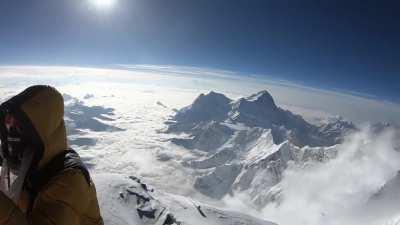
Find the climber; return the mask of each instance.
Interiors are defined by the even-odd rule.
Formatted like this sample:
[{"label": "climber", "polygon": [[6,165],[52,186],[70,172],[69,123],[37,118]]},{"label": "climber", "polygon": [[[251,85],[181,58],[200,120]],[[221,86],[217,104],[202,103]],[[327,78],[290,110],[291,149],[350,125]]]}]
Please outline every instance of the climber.
[{"label": "climber", "polygon": [[0,225],[102,225],[103,221],[100,212],[95,187],[86,168],[75,151],[69,148],[67,144],[66,130],[63,117],[64,111],[63,97],[54,87],[37,85],[29,88],[0,105],[0,135],[1,145],[0,154],[1,158],[0,197]]}]

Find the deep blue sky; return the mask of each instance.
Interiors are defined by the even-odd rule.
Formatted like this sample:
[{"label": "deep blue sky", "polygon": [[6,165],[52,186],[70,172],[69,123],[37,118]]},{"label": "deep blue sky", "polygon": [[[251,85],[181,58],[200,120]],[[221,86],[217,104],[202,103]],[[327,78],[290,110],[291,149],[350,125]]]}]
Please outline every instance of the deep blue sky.
[{"label": "deep blue sky", "polygon": [[400,4],[395,1],[349,1],[266,0],[119,0],[118,5],[110,11],[101,11],[88,7],[87,0],[0,0],[0,64],[78,65],[83,66],[106,66],[116,64],[167,64],[206,67],[232,70],[252,74],[268,75],[278,79],[285,79],[311,86],[366,93],[390,100],[400,102]]}]

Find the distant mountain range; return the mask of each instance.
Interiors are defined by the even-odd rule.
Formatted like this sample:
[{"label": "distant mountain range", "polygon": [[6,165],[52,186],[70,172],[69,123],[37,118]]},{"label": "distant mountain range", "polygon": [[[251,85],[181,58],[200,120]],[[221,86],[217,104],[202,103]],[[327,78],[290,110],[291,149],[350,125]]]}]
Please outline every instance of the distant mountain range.
[{"label": "distant mountain range", "polygon": [[211,92],[205,95],[201,93],[191,105],[179,110],[169,123],[168,132],[187,132],[199,138],[183,145],[188,148],[195,147],[202,150],[210,151],[218,149],[224,142],[220,138],[216,138],[216,143],[210,143],[209,139],[203,144],[199,134],[208,135],[206,131],[213,132],[209,129],[222,132],[221,136],[229,136],[233,134],[233,130],[231,125],[241,126],[251,128],[257,127],[265,129],[270,129],[273,137],[274,143],[279,144],[287,140],[297,146],[303,147],[307,145],[312,147],[321,146],[331,146],[340,143],[348,132],[357,131],[356,126],[352,123],[339,118],[321,126],[316,126],[305,121],[302,117],[291,112],[278,107],[275,103],[271,95],[266,91],[262,91],[253,95],[233,101],[222,94]]},{"label": "distant mountain range", "polygon": [[185,138],[172,138],[172,142],[183,147],[207,152],[206,156],[195,160],[185,161],[183,165],[196,169],[202,174],[196,179],[195,188],[202,193],[210,197],[219,199],[224,197],[227,193],[245,192],[251,196],[252,201],[255,206],[262,207],[272,201],[280,201],[280,189],[279,184],[283,173],[289,161],[299,162],[316,161],[325,161],[336,156],[335,145],[341,143],[346,135],[359,130],[354,124],[339,118],[319,126],[308,123],[300,116],[278,107],[273,98],[267,91],[262,91],[253,95],[234,101],[219,93],[212,92],[198,96],[192,104],[177,111],[175,115],[167,122],[167,133],[184,133],[189,135]]}]

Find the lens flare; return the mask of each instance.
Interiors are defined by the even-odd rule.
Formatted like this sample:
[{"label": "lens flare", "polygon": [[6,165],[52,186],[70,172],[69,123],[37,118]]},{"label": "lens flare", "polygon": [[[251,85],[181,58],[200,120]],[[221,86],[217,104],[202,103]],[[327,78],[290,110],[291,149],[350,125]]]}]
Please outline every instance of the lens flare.
[{"label": "lens flare", "polygon": [[113,8],[116,5],[117,1],[118,0],[90,0],[90,3],[96,7],[96,8],[100,9],[104,9],[104,10]]}]

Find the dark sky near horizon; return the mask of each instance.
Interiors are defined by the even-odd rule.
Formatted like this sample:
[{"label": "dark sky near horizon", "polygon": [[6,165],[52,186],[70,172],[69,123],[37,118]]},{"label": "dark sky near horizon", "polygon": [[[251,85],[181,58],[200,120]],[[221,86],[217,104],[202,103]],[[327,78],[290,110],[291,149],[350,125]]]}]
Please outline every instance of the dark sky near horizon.
[{"label": "dark sky near horizon", "polygon": [[117,4],[110,10],[99,10],[91,7],[87,0],[3,0],[0,3],[0,64],[5,65],[29,64],[49,65],[107,66],[115,64],[168,64],[225,69],[251,74],[267,75],[276,79],[288,80],[317,88],[337,89],[374,95],[380,98],[400,102],[400,1],[354,1],[334,0],[330,1],[292,0],[278,0],[274,1],[262,0],[117,0]]}]

